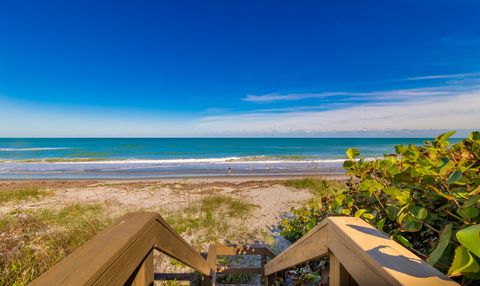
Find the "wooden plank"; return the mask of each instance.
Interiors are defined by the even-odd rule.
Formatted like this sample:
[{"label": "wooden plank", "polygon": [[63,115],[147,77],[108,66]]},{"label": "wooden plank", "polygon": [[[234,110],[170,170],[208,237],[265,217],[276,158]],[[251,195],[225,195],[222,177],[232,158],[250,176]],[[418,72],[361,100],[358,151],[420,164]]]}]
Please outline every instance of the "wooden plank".
[{"label": "wooden plank", "polygon": [[[115,224],[96,236],[31,283],[31,285],[118,285],[126,283],[148,254],[155,248],[196,269],[207,276],[211,275],[209,266],[206,260],[199,254],[183,239],[156,213],[132,213],[124,216]],[[148,267],[144,271],[152,271]]]},{"label": "wooden plank", "polygon": [[297,241],[280,254],[265,265],[265,275],[270,275],[285,269],[291,268],[297,265],[322,256],[327,255],[328,251],[326,243],[327,241],[327,233],[326,222],[325,220],[318,225],[303,237]]},{"label": "wooden plank", "polygon": [[332,286],[355,286],[356,284],[352,277],[332,252],[329,251],[329,262],[330,266],[329,277],[329,285]]},{"label": "wooden plank", "polygon": [[226,274],[224,275],[233,274],[263,274],[264,272],[264,268],[262,267],[231,267],[229,268],[221,268],[217,270],[217,274]]},{"label": "wooden plank", "polygon": [[145,286],[153,286],[154,284],[155,267],[154,262],[154,252],[152,248],[152,250],[147,257],[145,263],[144,261],[145,269]]},{"label": "wooden plank", "polygon": [[158,215],[157,221],[156,238],[155,247],[160,251],[199,271],[203,274],[209,276],[211,275],[211,269],[205,258],[204,258],[197,252],[182,238]]},{"label": "wooden plank", "polygon": [[216,250],[217,256],[224,256],[247,255],[263,255],[267,256],[272,259],[276,256],[274,252],[266,245],[260,244],[246,244],[244,245],[216,245]]},{"label": "wooden plank", "polygon": [[361,219],[352,217],[330,217],[325,220],[328,221],[328,236],[327,245],[330,250],[352,276],[359,285],[459,285],[443,274],[416,256],[411,252],[399,244],[389,238]]},{"label": "wooden plank", "polygon": [[[99,234],[68,256],[30,284],[34,286],[39,285],[93,285],[112,265],[122,254],[124,250],[130,247],[156,220],[156,215],[151,213],[132,213],[124,216],[117,221],[117,223]],[[122,283],[126,281],[130,275],[138,265],[138,263],[131,271]]]},{"label": "wooden plank", "polygon": [[212,243],[209,247],[207,255],[207,262],[210,268],[210,277],[206,277],[202,282],[202,286],[207,286],[216,285],[216,273],[217,253],[216,255],[217,250],[217,246],[213,244]]},{"label": "wooden plank", "polygon": [[92,285],[123,285],[135,270],[142,262],[147,253],[153,250],[153,246],[155,242],[154,232],[157,226],[153,221],[150,225],[131,246],[123,250],[116,260],[111,263],[108,269],[104,271],[101,275]]},{"label": "wooden plank", "polygon": [[147,256],[142,263],[139,268],[134,275],[132,283],[128,282],[127,283],[128,285],[135,286],[152,286],[154,283],[154,262],[153,249]]}]

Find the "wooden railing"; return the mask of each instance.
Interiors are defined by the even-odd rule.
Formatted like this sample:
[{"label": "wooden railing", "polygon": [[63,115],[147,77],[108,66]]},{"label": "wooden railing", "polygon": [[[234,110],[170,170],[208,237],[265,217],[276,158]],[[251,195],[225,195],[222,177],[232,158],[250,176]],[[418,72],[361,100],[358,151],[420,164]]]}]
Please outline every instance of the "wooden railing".
[{"label": "wooden railing", "polygon": [[156,213],[132,213],[124,216],[116,224],[99,234],[34,281],[31,285],[131,285],[153,285],[154,274],[153,261],[153,250],[156,249],[192,267],[207,277],[211,275],[211,268],[207,261],[183,239]]},{"label": "wooden railing", "polygon": [[[218,275],[245,274],[252,274],[261,275],[263,281],[265,282],[265,271],[264,266],[268,260],[274,259],[276,255],[267,245],[261,244],[233,245],[222,245],[216,244],[214,245],[210,245],[208,252],[207,260],[211,268],[215,270],[214,275],[210,281],[215,284],[217,274]],[[238,256],[241,255],[250,255],[260,256],[260,267],[245,267],[217,266],[217,258],[221,256]]]},{"label": "wooden railing", "polygon": [[319,257],[330,256],[330,285],[429,285],[459,285],[443,274],[416,256],[411,252],[359,218],[349,217],[329,217],[275,258],[265,265],[265,275],[273,276],[283,271]]},{"label": "wooden railing", "polygon": [[[458,285],[447,277],[403,247],[360,219],[349,217],[329,217],[283,252],[277,256],[267,247],[263,245],[237,246],[214,245],[210,247],[206,260],[183,239],[156,213],[132,213],[124,216],[116,224],[99,234],[34,281],[30,285],[133,285],[138,286],[153,285],[154,273],[153,251],[158,250],[197,270],[204,276],[203,284],[215,284],[216,273],[227,274],[262,274],[266,285],[276,276],[280,276],[286,270],[316,258],[329,255],[330,259],[330,285]],[[231,255],[261,255],[261,267],[243,268],[217,269],[217,257]]]}]

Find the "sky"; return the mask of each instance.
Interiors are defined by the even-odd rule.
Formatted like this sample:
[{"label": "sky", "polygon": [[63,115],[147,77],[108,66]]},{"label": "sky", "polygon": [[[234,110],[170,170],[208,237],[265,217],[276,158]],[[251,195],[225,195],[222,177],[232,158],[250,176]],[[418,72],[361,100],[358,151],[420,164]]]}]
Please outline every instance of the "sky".
[{"label": "sky", "polygon": [[480,0],[371,1],[238,0],[144,1],[56,1],[0,0],[0,137],[305,137],[429,137],[445,130],[457,129],[459,137],[480,127]]}]

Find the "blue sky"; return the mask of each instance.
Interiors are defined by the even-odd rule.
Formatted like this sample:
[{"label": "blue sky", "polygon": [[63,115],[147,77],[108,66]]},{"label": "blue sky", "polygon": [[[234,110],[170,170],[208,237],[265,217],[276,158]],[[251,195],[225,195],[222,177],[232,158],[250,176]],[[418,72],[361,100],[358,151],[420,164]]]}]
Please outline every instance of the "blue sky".
[{"label": "blue sky", "polygon": [[23,1],[3,0],[0,4],[0,136],[329,136],[429,136],[445,129],[458,129],[461,134],[480,127],[480,1],[470,1],[244,1]]}]

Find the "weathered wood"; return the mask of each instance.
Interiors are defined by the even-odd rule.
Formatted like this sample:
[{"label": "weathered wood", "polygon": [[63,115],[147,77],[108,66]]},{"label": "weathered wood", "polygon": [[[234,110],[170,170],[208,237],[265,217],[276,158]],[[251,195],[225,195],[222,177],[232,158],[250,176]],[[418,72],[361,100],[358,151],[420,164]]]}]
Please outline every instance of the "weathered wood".
[{"label": "weathered wood", "polygon": [[[264,271],[263,264],[264,266],[268,257],[275,258],[275,253],[271,249],[266,246],[262,244],[233,245],[223,245],[217,244],[215,245],[210,245],[208,250],[207,261],[210,267],[216,270],[215,275],[210,275],[212,276],[211,280],[205,280],[204,285],[210,283],[214,286],[216,283],[215,278],[216,274],[226,275],[233,274],[259,274],[264,275]],[[261,256],[262,267],[224,267],[217,269],[216,264],[218,256],[235,256],[238,255],[257,255]]]},{"label": "weathered wood", "polygon": [[[116,268],[117,261],[125,262],[124,254],[125,250],[131,249],[132,253],[138,249],[137,243],[144,245],[148,237],[142,236],[155,223],[155,216],[147,213],[132,213],[124,216],[114,225],[96,236],[64,259],[30,284],[33,285],[107,285],[102,283],[101,276],[106,273],[109,274],[111,269]],[[125,279],[119,284],[123,284],[127,280],[146,254],[146,251],[139,259],[137,265],[129,264],[125,265],[126,275],[120,275]],[[96,282],[100,279],[99,283]]]},{"label": "weathered wood", "polygon": [[318,225],[308,233],[289,247],[275,258],[265,265],[265,275],[270,275],[279,271],[290,268],[305,262],[328,254],[328,250],[326,244],[327,240],[326,225],[325,221]]},{"label": "weathered wood", "polygon": [[122,285],[127,282],[150,252],[155,248],[196,269],[205,275],[210,276],[210,268],[206,260],[202,257],[184,240],[156,213],[132,213],[124,216],[115,224],[96,236],[31,283],[32,285]]},{"label": "weathered wood", "polygon": [[265,284],[263,285],[268,286],[269,280],[268,281],[268,276],[265,275],[264,271],[264,267],[268,261],[267,259],[268,259],[267,255],[262,255],[261,258],[261,265],[263,269],[262,276],[261,275],[262,284]]},{"label": "weathered wood", "polygon": [[217,249],[217,245],[212,245],[209,246],[209,247],[207,255],[207,262],[210,268],[211,274],[208,278],[203,280],[203,285],[205,286],[216,285],[216,277]]},{"label": "weathered wood", "polygon": [[329,251],[330,272],[329,270],[329,285],[332,286],[355,286],[356,284],[352,277],[340,262],[331,251],[330,253]]},{"label": "weathered wood", "polygon": [[359,285],[459,285],[405,248],[359,218],[349,217],[330,217],[325,220],[328,222],[328,237],[327,246]]},{"label": "weathered wood", "polygon": [[259,244],[247,244],[245,245],[216,245],[216,252],[217,256],[225,256],[246,255],[263,255],[273,259],[276,255],[267,245]]},{"label": "weathered wood", "polygon": [[157,216],[157,228],[155,234],[156,239],[155,244],[155,248],[164,253],[199,271],[203,274],[208,276],[211,274],[210,267],[206,260],[196,251],[181,237],[159,216]]},{"label": "weathered wood", "polygon": [[137,271],[136,271],[131,279],[132,281],[127,281],[126,285],[137,286],[152,286],[154,283],[154,264],[153,248],[144,260]]},{"label": "weathered wood", "polygon": [[[262,266],[267,256],[274,257],[273,251],[263,246],[211,246],[206,260],[201,256],[156,213],[132,213],[124,216],[113,226],[102,232],[34,281],[30,285],[125,285],[151,285],[153,277],[153,249],[157,249],[194,268],[206,276],[214,276],[210,283],[215,284],[216,262],[218,255],[262,255]],[[329,217],[278,256],[266,264],[264,269],[256,267],[244,268],[230,268],[223,270],[221,274],[258,274],[271,275],[329,253],[331,258],[331,285],[380,285],[458,285],[399,244],[390,239],[361,219],[349,217]]]},{"label": "weathered wood", "polygon": [[[270,275],[282,270],[288,269],[317,257],[327,254],[327,250],[331,252],[334,258],[333,269],[334,277],[333,283],[337,285],[344,283],[363,285],[459,285],[402,246],[389,238],[361,219],[350,217],[329,217],[282,253],[265,265],[265,274]],[[348,272],[352,277],[344,282],[335,278],[345,276]]]},{"label": "weathered wood", "polygon": [[264,272],[264,268],[262,267],[228,267],[226,268],[222,268],[217,270],[217,274],[223,274],[227,275],[234,274],[263,274]]}]

